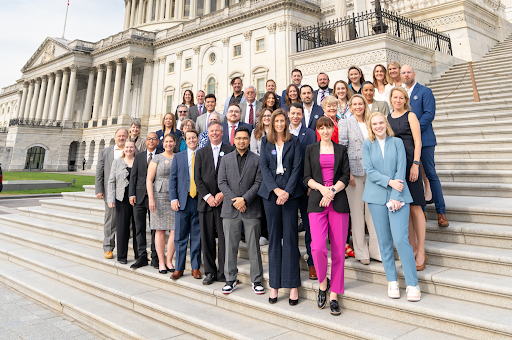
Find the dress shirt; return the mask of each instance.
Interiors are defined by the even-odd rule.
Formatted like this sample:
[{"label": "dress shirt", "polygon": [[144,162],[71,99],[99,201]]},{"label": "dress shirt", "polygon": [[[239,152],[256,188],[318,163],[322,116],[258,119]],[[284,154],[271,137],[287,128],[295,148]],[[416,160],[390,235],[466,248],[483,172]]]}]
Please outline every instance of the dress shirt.
[{"label": "dress shirt", "polygon": [[412,99],[411,96],[415,86],[417,83],[416,81],[409,90],[404,82],[403,84],[402,82],[402,85],[406,90],[410,100]]},{"label": "dress shirt", "polygon": [[[303,105],[304,117],[304,119],[306,127],[308,127],[311,115],[311,111],[309,111],[305,105]],[[313,106],[312,104],[311,109],[312,111]]]},{"label": "dress shirt", "polygon": [[368,130],[366,125],[367,124],[363,122],[363,123],[358,122],[358,124],[362,133],[363,136],[365,140],[369,138],[369,135]]},{"label": "dress shirt", "polygon": [[[222,143],[218,145],[211,145],[212,149],[213,157],[214,161],[215,169],[217,169],[218,162],[218,158],[220,153],[220,150]],[[212,194],[210,192],[203,197],[204,202],[205,200],[206,202],[211,195],[212,197]]]},{"label": "dress shirt", "polygon": [[256,122],[256,101],[255,101],[252,103],[245,102],[247,103],[245,119],[244,120],[245,123],[249,124],[250,112],[251,105],[252,105],[253,113],[253,122]]},{"label": "dress shirt", "polygon": [[328,88],[324,90],[320,89],[318,90],[317,99],[317,101],[316,99],[318,105],[321,106],[322,98],[322,92],[324,95],[324,100],[329,94],[330,96],[329,90]]},{"label": "dress shirt", "polygon": [[372,108],[373,102],[370,104],[369,102],[368,105],[371,112]]},{"label": "dress shirt", "polygon": [[227,125],[228,123],[228,130],[230,134],[231,132],[232,126],[235,126],[235,132],[237,128],[238,128],[239,124],[239,122],[238,122],[235,124],[234,125],[228,122]]},{"label": "dress shirt", "polygon": [[276,174],[280,174],[282,175],[284,174],[284,170],[282,161],[283,155],[284,144],[283,142],[283,146],[279,147],[278,146],[276,143],[275,147],[276,145],[277,157],[277,163]]},{"label": "dress shirt", "polygon": [[238,167],[240,175],[241,175],[247,159],[248,150],[247,149],[243,155],[242,154],[241,156],[237,149],[237,159]]},{"label": "dress shirt", "polygon": [[384,158],[384,152],[386,139],[377,139],[379,143],[380,148],[381,148],[383,160]]},{"label": "dress shirt", "polygon": [[298,137],[302,124],[300,123],[298,127],[296,129],[292,129],[290,124],[290,128],[289,126],[290,133],[297,137]]},{"label": "dress shirt", "polygon": [[149,160],[150,153],[152,155],[152,159],[154,158],[156,153],[156,149],[154,150],[152,151],[154,152],[149,152],[151,151],[147,150],[147,156],[146,154],[147,158],[147,163]]},{"label": "dress shirt", "polygon": [[118,159],[121,158],[124,149],[119,148],[119,147],[116,143],[114,146],[114,159]]},{"label": "dress shirt", "polygon": [[[197,152],[197,148],[196,150],[191,150],[191,149],[187,147],[187,151],[188,163],[188,168],[190,181],[191,181],[195,180],[192,178],[192,157],[193,153]],[[178,201],[178,199],[175,199],[170,202]]]},{"label": "dress shirt", "polygon": [[181,120],[178,119],[177,121],[176,128],[178,130],[180,130],[181,126]]}]

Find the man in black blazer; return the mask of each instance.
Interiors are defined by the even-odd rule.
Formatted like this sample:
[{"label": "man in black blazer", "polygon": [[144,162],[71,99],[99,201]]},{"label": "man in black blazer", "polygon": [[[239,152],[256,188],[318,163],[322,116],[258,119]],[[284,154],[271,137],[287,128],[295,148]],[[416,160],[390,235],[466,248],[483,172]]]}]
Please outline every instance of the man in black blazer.
[{"label": "man in black blazer", "polygon": [[226,112],[226,120],[228,121],[222,124],[223,130],[222,142],[228,144],[232,146],[234,145],[234,137],[236,129],[240,126],[246,126],[251,133],[253,129],[253,126],[240,121],[241,117],[241,110],[239,104],[230,104]]},{"label": "man in black blazer", "polygon": [[219,187],[225,196],[221,216],[223,220],[223,228],[226,244],[226,262],[225,266],[226,284],[222,290],[223,294],[230,294],[236,287],[238,250],[243,226],[245,230],[247,248],[249,253],[251,282],[253,291],[257,294],[264,294],[264,289],[261,283],[263,278],[263,272],[261,256],[259,245],[259,238],[261,234],[261,224],[262,210],[259,198],[257,194],[262,180],[259,160],[259,156],[249,150],[250,140],[249,129],[240,126],[236,131],[235,138],[236,151],[225,156],[220,166],[218,178]]},{"label": "man in black blazer", "polygon": [[[147,253],[146,228],[146,217],[149,211],[149,204],[146,186],[147,169],[150,162],[157,153],[156,148],[158,144],[158,135],[154,132],[150,132],[145,142],[147,149],[145,152],[141,152],[136,155],[134,161],[130,176],[129,189],[129,196],[130,204],[134,206],[135,228],[136,232],[134,236],[137,242],[137,247],[134,251],[138,257],[134,264],[130,267],[136,269],[148,265]],[[159,262],[155,247],[155,231],[151,230],[151,265],[158,269]]]},{"label": "man in black blazer", "polygon": [[204,91],[200,90],[199,90],[196,95],[197,104],[189,108],[189,118],[196,122],[197,118],[206,112],[205,103],[205,95]]},{"label": "man in black blazer", "polygon": [[317,76],[317,83],[319,87],[319,89],[314,91],[313,94],[313,98],[315,103],[319,106],[321,106],[321,103],[323,99],[329,95],[333,95],[333,89],[329,88],[329,83],[330,81],[328,75],[322,72]]},{"label": "man in black blazer", "polygon": [[[222,127],[220,123],[215,121],[209,124],[208,129],[209,144],[203,148],[197,151],[195,164],[194,173],[198,194],[198,202],[197,209],[199,213],[199,220],[201,232],[201,247],[202,249],[205,277],[202,284],[207,285],[211,284],[215,281],[225,282],[224,268],[225,256],[225,243],[221,215],[222,204],[224,197],[223,193],[219,190],[217,182],[218,169],[222,158],[235,149],[228,144],[222,143]],[[216,248],[215,233],[218,238],[218,252]],[[219,268],[217,269],[215,261],[217,256]]]},{"label": "man in black blazer", "polygon": [[308,85],[303,85],[300,92],[301,99],[303,103],[303,108],[304,118],[302,122],[306,127],[316,132],[316,123],[319,118],[324,115],[322,107],[316,104],[313,99],[314,98],[312,86]]}]

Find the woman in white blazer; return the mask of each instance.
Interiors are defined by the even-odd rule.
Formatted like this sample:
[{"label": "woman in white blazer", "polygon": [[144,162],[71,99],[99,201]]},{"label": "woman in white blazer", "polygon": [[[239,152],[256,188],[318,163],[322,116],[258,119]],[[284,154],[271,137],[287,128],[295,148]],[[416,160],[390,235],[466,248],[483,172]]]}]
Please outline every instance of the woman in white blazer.
[{"label": "woman in white blazer", "polygon": [[130,234],[130,225],[133,214],[133,208],[129,202],[129,191],[128,189],[131,169],[133,165],[135,154],[135,142],[131,140],[127,140],[121,158],[113,160],[112,166],[108,182],[107,201],[109,208],[116,208],[117,260],[122,264],[127,264],[128,245]]}]

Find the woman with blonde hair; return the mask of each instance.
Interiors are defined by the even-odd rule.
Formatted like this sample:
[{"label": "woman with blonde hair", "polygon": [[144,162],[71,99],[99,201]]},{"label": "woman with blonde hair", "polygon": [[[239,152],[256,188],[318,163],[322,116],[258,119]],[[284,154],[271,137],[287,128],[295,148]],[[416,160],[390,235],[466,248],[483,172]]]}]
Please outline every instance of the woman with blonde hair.
[{"label": "woman with blonde hair", "polygon": [[375,88],[374,100],[379,101],[386,101],[389,107],[390,105],[389,94],[393,86],[389,84],[387,71],[385,66],[381,64],[377,64],[374,68],[373,73],[373,84]]},{"label": "woman with blonde hair", "polygon": [[[328,95],[330,96],[325,97],[321,104],[325,116],[331,119],[334,125],[334,130],[332,136],[333,142],[338,143],[338,124],[339,118],[337,117],[338,101],[333,95]],[[316,131],[317,141],[321,141],[321,137],[317,129]]]},{"label": "woman with blonde hair", "polygon": [[406,152],[402,140],[393,136],[394,134],[384,114],[379,112],[375,112],[370,115],[367,125],[369,137],[363,144],[363,158],[364,170],[368,177],[363,194],[363,200],[367,202],[374,222],[385,272],[388,283],[388,297],[395,299],[401,298],[397,277],[393,243],[396,248],[401,261],[407,287],[406,291],[408,301],[420,301],[421,293],[418,282],[413,250],[409,243],[408,234],[409,215],[410,209],[409,204],[413,201],[406,182]]},{"label": "woman with blonde hair", "polygon": [[159,143],[157,147],[157,152],[159,153],[164,151],[163,144],[163,139],[165,135],[169,134],[173,134],[177,140],[182,135],[181,131],[176,129],[176,116],[172,113],[168,113],[163,116],[162,122],[162,129],[157,131],[156,132],[157,136],[159,140]]},{"label": "woman with blonde hair", "polygon": [[353,91],[349,87],[349,86],[346,82],[342,80],[338,80],[334,85],[334,97],[338,99],[338,107],[337,114],[338,120],[348,118],[351,114],[349,108],[348,103],[350,99],[353,95]]},{"label": "woman with blonde hair", "polygon": [[424,270],[426,258],[424,246],[426,231],[426,223],[422,208],[426,204],[424,195],[423,184],[421,178],[421,172],[420,161],[422,145],[421,138],[421,130],[419,121],[415,114],[411,110],[409,97],[406,90],[402,87],[394,87],[390,93],[390,100],[393,106],[393,111],[387,118],[396,138],[402,139],[405,148],[407,165],[406,172],[406,181],[413,200],[410,204],[409,239],[410,243],[414,250],[416,262],[416,267],[418,271]]},{"label": "woman with blonde hair", "polygon": [[396,86],[401,86],[402,84],[401,76],[400,72],[401,68],[401,64],[397,61],[396,60],[392,60],[388,63],[388,67],[387,74],[388,81],[393,87]]},{"label": "woman with blonde hair", "polygon": [[[364,170],[363,163],[362,146],[364,141],[368,139],[369,134],[367,126],[367,122],[370,115],[370,110],[364,97],[359,94],[355,94],[349,102],[349,105],[352,115],[346,119],[339,122],[339,143],[347,147],[350,166],[350,180],[346,190],[349,203],[352,226],[352,235],[354,251],[347,247],[347,255],[355,258],[365,265],[370,264],[370,258],[381,262],[381,255],[373,221],[367,204],[362,199],[367,179],[367,175]],[[365,224],[369,233],[369,243],[366,241]]]}]

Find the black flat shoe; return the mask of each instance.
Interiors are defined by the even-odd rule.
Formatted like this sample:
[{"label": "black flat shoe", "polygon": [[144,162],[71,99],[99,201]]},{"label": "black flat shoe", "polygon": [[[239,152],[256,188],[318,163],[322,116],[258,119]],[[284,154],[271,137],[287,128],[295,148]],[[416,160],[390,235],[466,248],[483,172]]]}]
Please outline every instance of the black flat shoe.
[{"label": "black flat shoe", "polygon": [[331,300],[330,303],[331,315],[338,316],[342,313],[341,312],[340,308],[338,304],[338,301],[334,300]]},{"label": "black flat shoe", "polygon": [[208,273],[204,279],[203,278],[202,284],[205,285],[209,285],[213,283],[213,282],[217,280],[217,279],[216,275],[212,274],[213,273]]},{"label": "black flat shoe", "polygon": [[127,264],[127,260],[125,259],[118,259],[118,262],[124,265]]},{"label": "black flat shoe", "polygon": [[277,297],[273,298],[270,298],[269,296],[269,303],[272,304],[276,304],[277,302]]},{"label": "black flat shoe", "polygon": [[159,270],[159,273],[162,274],[167,274],[167,270],[163,269],[165,270]]},{"label": "black flat shoe", "polygon": [[431,200],[427,201],[426,202],[427,206],[429,204],[434,204],[435,203],[433,197]]},{"label": "black flat shoe", "polygon": [[317,299],[317,305],[319,309],[323,309],[325,306],[327,302],[326,297],[326,295],[330,288],[330,281],[327,277],[327,287],[325,291],[322,291],[320,288],[319,291]]},{"label": "black flat shoe", "polygon": [[294,300],[290,299],[289,298],[289,303],[291,306],[295,306],[299,304],[298,303],[299,299]]},{"label": "black flat shoe", "polygon": [[171,273],[172,273],[176,270],[173,268],[174,269],[170,269],[166,264],[165,267],[166,265],[166,270]]}]

